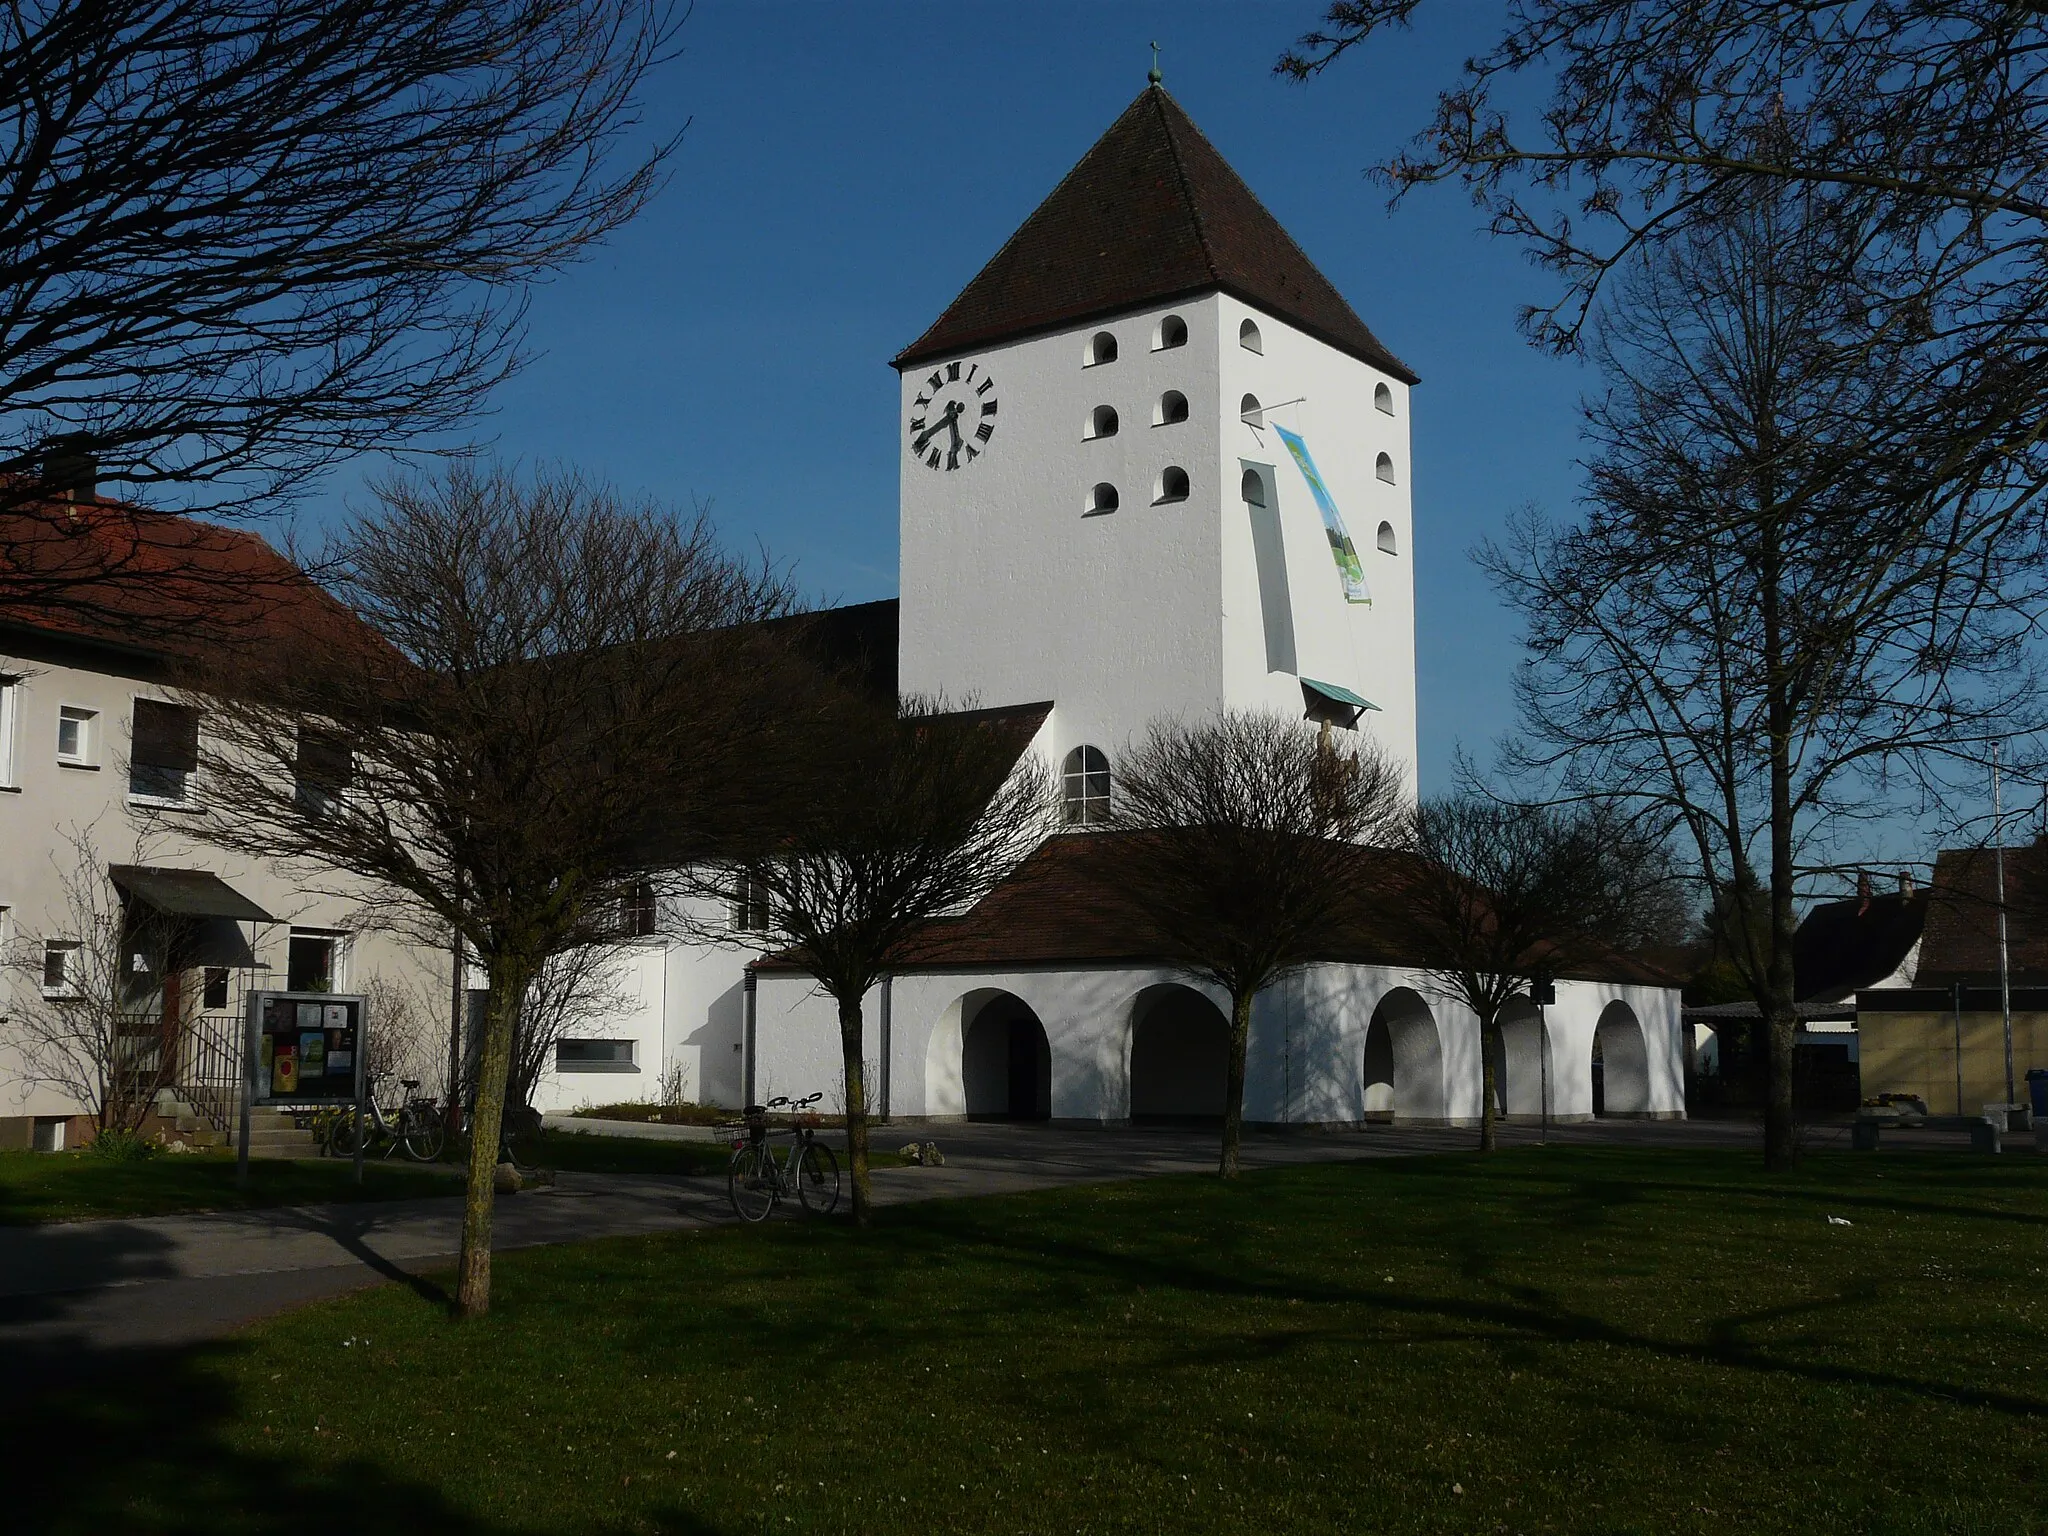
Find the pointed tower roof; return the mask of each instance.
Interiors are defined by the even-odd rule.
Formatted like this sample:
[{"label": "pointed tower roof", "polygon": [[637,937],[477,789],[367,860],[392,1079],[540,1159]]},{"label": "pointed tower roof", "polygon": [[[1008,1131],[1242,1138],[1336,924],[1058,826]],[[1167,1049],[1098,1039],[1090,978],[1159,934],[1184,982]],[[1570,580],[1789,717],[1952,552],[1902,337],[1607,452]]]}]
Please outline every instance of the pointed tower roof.
[{"label": "pointed tower roof", "polygon": [[1174,299],[1223,290],[1412,385],[1419,377],[1386,349],[1170,95],[1155,83],[1142,92],[926,332],[893,360],[900,369],[983,345]]}]

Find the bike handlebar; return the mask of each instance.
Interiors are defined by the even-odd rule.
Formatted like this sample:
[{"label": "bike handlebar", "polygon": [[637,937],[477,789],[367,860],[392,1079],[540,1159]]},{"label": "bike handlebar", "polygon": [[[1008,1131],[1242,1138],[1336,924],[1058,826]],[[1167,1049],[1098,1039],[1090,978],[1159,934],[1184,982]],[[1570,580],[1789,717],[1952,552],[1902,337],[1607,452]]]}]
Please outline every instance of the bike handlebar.
[{"label": "bike handlebar", "polygon": [[820,1101],[824,1096],[822,1090],[800,1100],[792,1100],[786,1096],[778,1096],[767,1101],[764,1108],[771,1109],[783,1106],[795,1109],[802,1109]]}]

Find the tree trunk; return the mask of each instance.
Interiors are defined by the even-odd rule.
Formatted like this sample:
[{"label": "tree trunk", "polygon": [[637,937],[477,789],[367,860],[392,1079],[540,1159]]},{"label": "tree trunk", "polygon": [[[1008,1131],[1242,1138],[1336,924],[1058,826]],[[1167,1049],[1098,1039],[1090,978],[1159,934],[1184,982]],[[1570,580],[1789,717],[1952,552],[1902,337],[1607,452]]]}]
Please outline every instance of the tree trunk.
[{"label": "tree trunk", "polygon": [[1219,1172],[1221,1177],[1229,1179],[1239,1175],[1246,1063],[1253,993],[1248,990],[1233,995],[1226,1069],[1226,1087]]},{"label": "tree trunk", "polygon": [[1497,1148],[1497,1128],[1495,1106],[1496,1087],[1496,1047],[1499,1043],[1498,1017],[1490,1020],[1482,1019],[1480,1031],[1482,1062],[1482,1109],[1479,1146],[1482,1153],[1493,1153]]},{"label": "tree trunk", "polygon": [[864,1075],[862,998],[858,991],[839,999],[839,1015],[845,1084],[845,1116],[852,1190],[852,1210],[855,1226],[865,1228],[871,1224],[871,1192],[869,1162],[869,1132]]},{"label": "tree trunk", "polygon": [[1790,1169],[1795,1159],[1793,1087],[1793,1040],[1796,1024],[1794,842],[1792,739],[1794,719],[1779,590],[1781,563],[1776,523],[1766,520],[1760,544],[1761,592],[1767,708],[1770,875],[1766,992],[1760,1009],[1767,1024],[1765,1147],[1766,1168],[1777,1170]]},{"label": "tree trunk", "polygon": [[510,1072],[512,1044],[529,969],[502,956],[487,960],[489,994],[479,1055],[478,1074],[472,1119],[456,1304],[458,1316],[471,1319],[489,1311],[491,1283],[491,1243],[496,1173],[505,1094]]}]

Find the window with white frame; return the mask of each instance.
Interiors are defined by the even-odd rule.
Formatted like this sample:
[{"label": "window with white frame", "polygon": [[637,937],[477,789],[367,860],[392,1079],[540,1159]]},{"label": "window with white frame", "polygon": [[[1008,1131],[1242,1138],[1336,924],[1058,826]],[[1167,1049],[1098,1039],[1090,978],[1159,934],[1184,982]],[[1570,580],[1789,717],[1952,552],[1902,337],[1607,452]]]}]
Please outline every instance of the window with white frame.
[{"label": "window with white frame", "polygon": [[41,989],[44,996],[54,998],[76,997],[80,986],[83,963],[82,947],[78,941],[52,938],[44,943]]},{"label": "window with white frame", "polygon": [[64,705],[59,708],[57,731],[57,760],[62,764],[87,767],[96,765],[98,722],[98,711],[80,706]]},{"label": "window with white frame", "polygon": [[304,720],[298,726],[294,769],[296,798],[301,808],[312,816],[322,816],[332,810],[352,782],[353,754],[348,738],[337,729]]},{"label": "window with white frame", "polygon": [[658,932],[659,907],[656,889],[652,881],[642,880],[634,883],[621,894],[618,921],[618,936],[626,939],[652,937]]},{"label": "window with white frame", "polygon": [[770,913],[767,889],[760,880],[750,874],[742,874],[736,878],[730,905],[731,926],[736,930],[747,932],[758,932],[770,928]]},{"label": "window with white frame", "polygon": [[1108,758],[1100,749],[1091,745],[1081,745],[1071,750],[1063,762],[1064,819],[1067,825],[1093,825],[1107,821],[1110,807],[1111,776]]},{"label": "window with white frame", "polygon": [[130,757],[129,792],[133,798],[164,804],[180,804],[187,801],[191,775],[197,769],[199,712],[189,707],[145,698],[134,699]]},{"label": "window with white frame", "polygon": [[342,990],[345,935],[333,931],[293,928],[288,935],[286,990],[297,992],[329,992]]}]

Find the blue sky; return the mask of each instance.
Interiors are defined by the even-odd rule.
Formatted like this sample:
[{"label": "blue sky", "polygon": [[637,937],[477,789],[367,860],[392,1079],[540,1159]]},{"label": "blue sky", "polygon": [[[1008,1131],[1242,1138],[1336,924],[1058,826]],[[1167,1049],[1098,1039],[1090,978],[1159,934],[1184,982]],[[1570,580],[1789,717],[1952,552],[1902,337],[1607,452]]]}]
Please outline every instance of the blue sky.
[{"label": "blue sky", "polygon": [[[529,364],[475,431],[511,458],[561,460],[678,502],[704,499],[729,538],[765,543],[821,601],[860,601],[896,593],[897,399],[888,359],[936,315],[1141,88],[1156,38],[1168,87],[1378,334],[1424,377],[1412,406],[1423,786],[1442,789],[1456,744],[1480,753],[1513,722],[1508,686],[1518,630],[1465,555],[1525,500],[1564,512],[1575,494],[1576,402],[1592,375],[1533,353],[1514,329],[1517,306],[1549,291],[1518,247],[1486,236],[1461,191],[1436,188],[1390,212],[1362,171],[1425,121],[1435,91],[1498,25],[1494,6],[1421,7],[1422,26],[1303,88],[1273,77],[1273,59],[1318,16],[1318,0],[1191,4],[770,4],[763,0],[697,0],[677,60],[650,83],[646,138],[688,122],[667,188],[643,215],[585,263],[534,293]],[[342,470],[308,514],[331,517],[374,465]]]}]

